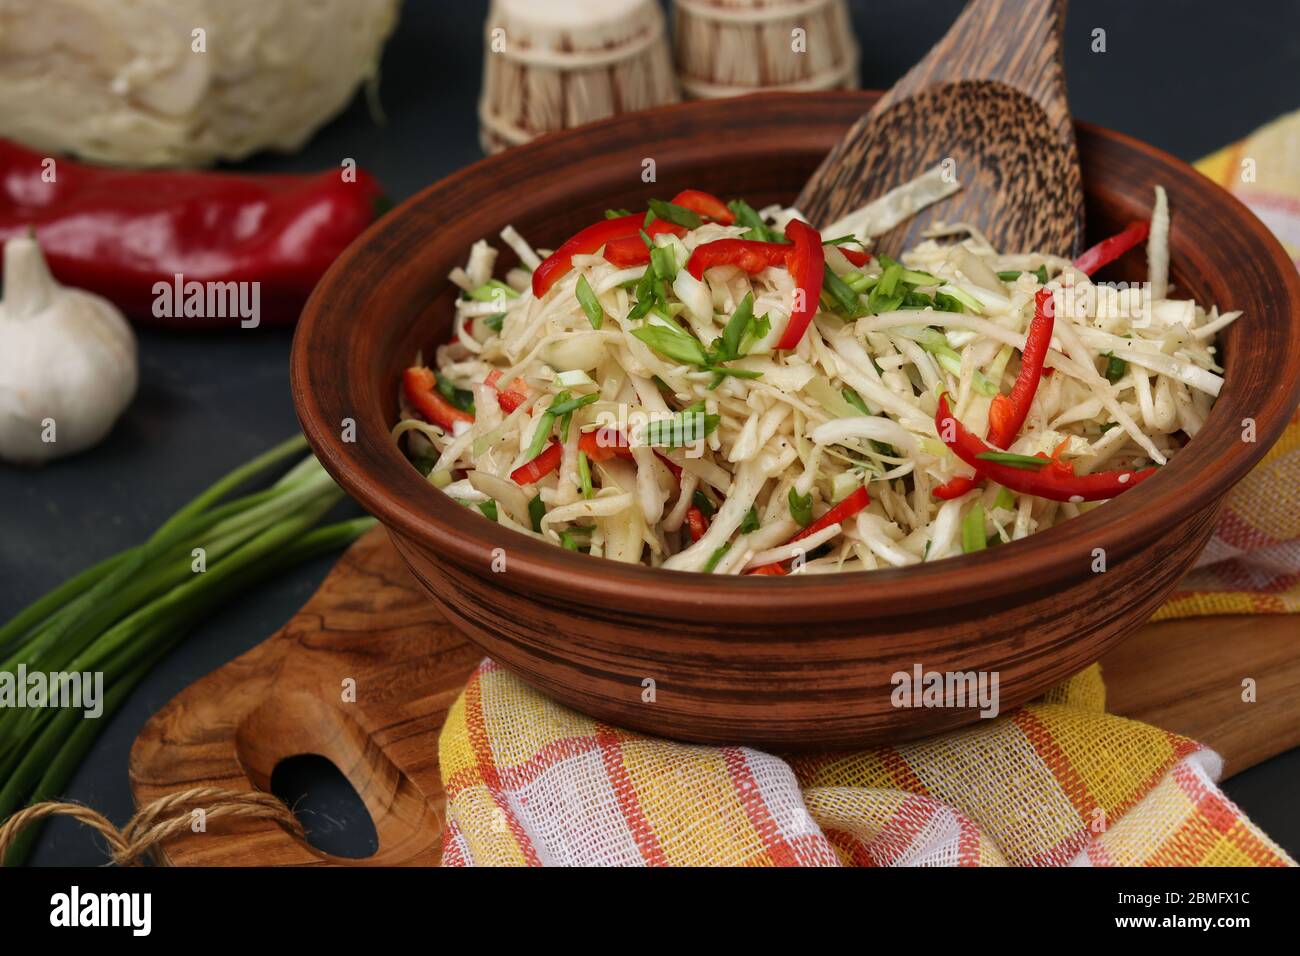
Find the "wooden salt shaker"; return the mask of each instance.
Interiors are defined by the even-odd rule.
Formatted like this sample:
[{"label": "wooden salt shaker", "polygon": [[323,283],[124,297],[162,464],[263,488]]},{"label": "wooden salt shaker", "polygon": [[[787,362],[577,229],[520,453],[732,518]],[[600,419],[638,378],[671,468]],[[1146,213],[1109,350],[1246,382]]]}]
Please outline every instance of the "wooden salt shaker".
[{"label": "wooden salt shaker", "polygon": [[679,101],[666,34],[664,15],[657,0],[493,0],[485,29],[484,84],[479,106],[481,144],[486,152],[494,152],[526,141],[540,134],[579,125],[620,113]]},{"label": "wooden salt shaker", "polygon": [[682,90],[690,98],[711,98],[742,95],[762,90],[810,91],[858,87],[858,52],[845,0],[674,0],[674,48]]}]

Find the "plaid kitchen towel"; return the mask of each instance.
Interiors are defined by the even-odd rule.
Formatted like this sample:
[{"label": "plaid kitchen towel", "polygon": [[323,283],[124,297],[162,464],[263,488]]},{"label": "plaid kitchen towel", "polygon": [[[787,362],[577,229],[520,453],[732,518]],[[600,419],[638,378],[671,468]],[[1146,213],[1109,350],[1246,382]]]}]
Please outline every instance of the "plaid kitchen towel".
[{"label": "plaid kitchen towel", "polygon": [[[1296,865],[1217,789],[1222,759],[1194,741],[1105,712],[1100,668],[1094,665],[1028,706],[948,735],[853,753],[784,758],[743,747],[705,747],[649,737],[601,723],[550,700],[489,660],[482,663],[449,713],[438,747],[447,801],[445,865]],[[1294,418],[1284,436],[1230,497],[1210,547],[1157,619],[1209,614],[1286,613],[1300,608],[1300,425]],[[1203,161],[1201,170],[1237,194],[1300,254],[1300,112]]]}]

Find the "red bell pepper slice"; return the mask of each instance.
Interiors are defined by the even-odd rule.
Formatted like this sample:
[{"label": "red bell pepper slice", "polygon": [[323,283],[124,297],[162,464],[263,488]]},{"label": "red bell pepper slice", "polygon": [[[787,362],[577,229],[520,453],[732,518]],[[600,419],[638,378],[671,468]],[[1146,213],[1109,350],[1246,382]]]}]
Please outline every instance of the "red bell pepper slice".
[{"label": "red bell pepper slice", "polygon": [[[787,544],[791,544],[806,538],[834,524],[841,524],[867,507],[870,503],[868,491],[864,484],[788,540]],[[746,573],[752,574],[782,574],[786,572],[777,564],[763,565]],[[779,570],[769,570],[775,567]]]},{"label": "red bell pepper slice", "polygon": [[561,462],[563,453],[563,447],[556,439],[552,439],[546,448],[534,458],[515,469],[511,474],[511,479],[521,485],[532,484],[558,468]]},{"label": "red bell pepper slice", "polygon": [[735,224],[735,214],[717,197],[704,191],[692,189],[687,189],[680,192],[671,200],[672,204],[677,205],[695,212],[702,217],[726,225]]},{"label": "red bell pepper slice", "polygon": [[966,494],[977,486],[981,474],[977,471],[976,476],[955,476],[947,482],[932,489],[933,496],[941,500],[950,500],[961,497]]},{"label": "red bell pepper slice", "polygon": [[628,237],[638,237],[644,216],[634,214],[605,220],[587,227],[568,239],[533,271],[532,288],[535,296],[542,297],[552,285],[571,270],[573,255],[593,254],[611,241]]},{"label": "red bell pepper slice", "polygon": [[692,506],[687,510],[686,517],[692,543],[697,542],[704,536],[709,526],[709,520],[698,507]]},{"label": "red bell pepper slice", "polygon": [[428,421],[439,426],[448,431],[452,431],[455,422],[460,421],[473,424],[474,419],[473,415],[453,405],[438,391],[435,373],[428,368],[418,367],[410,367],[403,374],[403,390],[408,402]]},{"label": "red bell pepper slice", "polygon": [[793,349],[798,345],[819,304],[824,274],[824,252],[819,233],[809,225],[798,220],[792,220],[786,225],[785,234],[793,243],[793,250],[788,253],[787,264],[796,285],[796,307],[792,309],[790,319],[781,339],[777,344],[777,349]]},{"label": "red bell pepper slice", "polygon": [[[579,449],[586,454],[589,460],[595,462],[604,461],[616,456],[634,461],[634,456],[625,436],[615,428],[606,427],[581,434],[579,441]],[[680,481],[682,474],[682,468],[662,453],[655,451],[656,455],[665,465],[676,479]]]},{"label": "red bell pepper slice", "polygon": [[1073,266],[1086,274],[1091,275],[1104,266],[1112,262],[1145,240],[1149,236],[1150,225],[1149,221],[1133,221],[1121,232],[1100,242],[1086,251],[1074,261]]},{"label": "red bell pepper slice", "polygon": [[713,267],[733,264],[752,276],[769,267],[781,267],[786,265],[790,246],[786,244],[731,238],[725,238],[698,245],[688,260],[686,270],[697,279],[702,278],[704,272]]},{"label": "red bell pepper slice", "polygon": [[872,258],[871,254],[865,251],[856,250],[850,249],[840,246],[839,250],[850,263],[859,268],[865,266]]},{"label": "red bell pepper slice", "polygon": [[522,378],[518,378],[505,389],[501,389],[497,384],[501,377],[501,371],[493,369],[485,379],[485,383],[496,388],[498,405],[507,413],[512,412],[527,401],[528,397],[527,386]]},{"label": "red bell pepper slice", "polygon": [[1040,288],[1035,297],[1035,313],[1028,328],[1018,376],[1008,396],[998,395],[993,398],[989,411],[988,441],[1000,448],[1007,448],[1020,432],[1033,401],[1041,378],[1054,327],[1054,301],[1052,291]]},{"label": "red bell pepper slice", "polygon": [[1117,470],[1085,475],[1075,475],[1072,465],[1041,454],[1045,465],[1039,470],[1026,469],[978,458],[979,455],[998,451],[963,426],[952,414],[945,394],[940,396],[935,422],[940,437],[958,457],[994,481],[1014,491],[1058,501],[1077,502],[1112,498],[1152,476],[1158,470],[1154,467],[1138,470]]},{"label": "red bell pepper slice", "polygon": [[[650,260],[650,250],[639,233],[630,236],[612,240],[605,245],[604,258],[611,263],[621,268],[629,268],[635,266],[648,264]],[[686,230],[682,227],[663,220],[655,219],[644,231],[651,237],[661,234],[670,233],[677,236],[684,235]]]}]

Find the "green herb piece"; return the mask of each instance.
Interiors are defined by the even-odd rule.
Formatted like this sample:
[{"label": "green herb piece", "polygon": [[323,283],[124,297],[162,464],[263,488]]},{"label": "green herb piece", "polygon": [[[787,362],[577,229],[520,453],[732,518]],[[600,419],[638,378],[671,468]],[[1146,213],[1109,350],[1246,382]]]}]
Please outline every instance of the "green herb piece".
[{"label": "green herb piece", "polygon": [[541,529],[541,522],[546,512],[540,493],[529,501],[528,506],[528,511],[532,527],[534,531],[540,533]]},{"label": "green herb piece", "polygon": [[760,214],[744,201],[737,199],[728,203],[728,208],[736,215],[737,223],[747,229],[742,238],[758,241],[775,242],[782,243],[786,242],[785,238],[778,232],[766,224]]},{"label": "green herb piece", "polygon": [[588,457],[585,452],[579,450],[577,464],[578,469],[579,481],[584,499],[590,499],[594,497],[594,489],[591,476],[590,465]]},{"label": "green herb piece", "polygon": [[418,456],[410,460],[416,469],[427,478],[436,463],[435,459],[425,456]]},{"label": "green herb piece", "polygon": [[530,461],[540,454],[546,442],[549,438],[557,417],[550,409],[556,405],[566,403],[570,397],[567,391],[558,394],[552,401],[552,405],[540,416],[528,448],[526,460]]},{"label": "green herb piece", "polygon": [[802,527],[807,527],[812,521],[812,497],[811,493],[800,496],[793,486],[789,490],[788,498],[791,517]]},{"label": "green herb piece", "polygon": [[718,564],[727,553],[731,547],[730,542],[717,549],[710,557],[703,569],[703,573],[712,573],[716,568]]},{"label": "green herb piece", "polygon": [[837,275],[827,265],[824,269],[823,288],[830,296],[836,310],[848,316],[852,316],[859,311],[860,305],[858,294]]},{"label": "green herb piece", "polygon": [[699,214],[682,206],[656,199],[648,200],[649,211],[653,213],[654,217],[691,230],[699,228],[704,223]]},{"label": "green herb piece", "polygon": [[936,291],[934,295],[934,305],[937,311],[953,313],[964,313],[965,309],[963,305],[959,300],[952,296],[942,292]]},{"label": "green herb piece", "polygon": [[1107,380],[1112,383],[1116,383],[1122,379],[1127,372],[1128,364],[1125,360],[1119,358],[1113,355],[1113,353],[1107,352],[1104,357],[1109,358],[1104,373]]},{"label": "green herb piece", "polygon": [[651,265],[657,277],[667,283],[671,283],[675,279],[677,272],[676,258],[673,249],[667,246],[652,246],[650,252]]},{"label": "green herb piece", "polygon": [[478,504],[478,509],[488,518],[494,522],[498,522],[498,515],[497,504],[495,500],[491,499]]},{"label": "green herb piece", "polygon": [[560,544],[564,549],[576,552],[580,550],[579,544],[575,537],[567,531],[559,531]]},{"label": "green herb piece", "polygon": [[663,419],[650,422],[644,432],[646,444],[659,447],[680,447],[705,438],[716,429],[720,421],[720,416],[699,411],[683,411],[668,419]]},{"label": "green herb piece", "polygon": [[681,330],[676,331],[659,325],[648,325],[630,330],[632,334],[658,353],[677,362],[702,366],[708,364],[708,358],[704,348],[697,339]]},{"label": "green herb piece", "polygon": [[1026,470],[1039,470],[1051,463],[1051,459],[1005,452],[984,452],[977,455],[977,459]]},{"label": "green herb piece", "polygon": [[1049,280],[1047,270],[1045,264],[1042,264],[1033,272],[1038,282],[1042,285],[1046,285]]},{"label": "green herb piece", "polygon": [[892,297],[904,271],[903,265],[884,255],[880,255],[879,260],[883,269],[881,276],[875,288],[885,297]]},{"label": "green herb piece", "polygon": [[973,504],[971,508],[963,519],[961,528],[963,553],[971,553],[976,551],[983,550],[987,547],[987,537],[985,531],[985,518],[983,506],[978,501]]},{"label": "green herb piece", "polygon": [[435,372],[435,378],[438,391],[452,404],[456,407],[472,414],[474,410],[473,393],[469,390],[457,388],[451,380],[441,372]]},{"label": "green herb piece", "polygon": [[718,347],[718,356],[720,361],[729,361],[738,357],[742,336],[753,320],[753,292],[746,294],[729,320],[725,328]]},{"label": "green herb piece", "polygon": [[519,293],[509,286],[497,279],[492,279],[468,293],[471,299],[482,302],[492,302],[499,293],[507,298],[513,299],[519,297]]},{"label": "green herb piece", "polygon": [[998,491],[992,504],[995,509],[1000,508],[1006,510],[1015,510],[1016,506],[1014,494],[1007,488],[1003,486],[999,486]]},{"label": "green herb piece", "polygon": [[841,393],[846,402],[864,415],[870,415],[871,413],[863,400],[857,392],[851,387],[846,386],[842,388]]},{"label": "green herb piece", "polygon": [[503,313],[496,313],[483,319],[484,324],[488,326],[493,331],[499,333],[502,331],[504,320],[507,314]]},{"label": "green herb piece", "polygon": [[605,210],[604,215],[606,219],[612,219],[625,217],[631,215],[630,211],[625,209],[611,208]]},{"label": "green herb piece", "polygon": [[1014,282],[1022,273],[1018,270],[1012,270],[1008,271],[1002,271],[996,273],[998,279],[1006,283]]},{"label": "green herb piece", "polygon": [[693,503],[706,517],[710,517],[716,513],[717,508],[702,490],[697,489],[692,498]]},{"label": "green herb piece", "polygon": [[[599,400],[599,393],[594,393],[575,398],[567,398],[562,399],[558,396],[549,407],[547,411],[556,416],[567,415],[578,409],[585,407]],[[567,391],[563,395],[567,396]]]},{"label": "green herb piece", "polygon": [[594,329],[600,329],[603,321],[604,311],[585,275],[581,275],[578,280],[576,287],[576,297]]},{"label": "green herb piece", "polygon": [[738,531],[742,534],[746,534],[757,530],[760,526],[759,517],[755,507],[751,506],[741,523]]}]

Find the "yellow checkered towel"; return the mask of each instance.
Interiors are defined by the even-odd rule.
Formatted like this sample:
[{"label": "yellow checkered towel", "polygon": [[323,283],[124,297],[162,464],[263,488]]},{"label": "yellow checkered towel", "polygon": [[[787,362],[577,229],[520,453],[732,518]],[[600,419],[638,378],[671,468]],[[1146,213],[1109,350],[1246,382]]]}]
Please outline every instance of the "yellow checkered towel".
[{"label": "yellow checkered towel", "polygon": [[[1217,789],[1222,759],[1194,741],[1105,712],[1101,670],[1095,665],[1018,711],[940,737],[852,753],[784,758],[747,748],[690,745],[620,730],[551,701],[491,661],[484,660],[449,713],[438,747],[447,801],[445,865],[1295,865]],[[1282,613],[1300,610],[1300,424],[1294,419],[1282,439],[1234,491],[1203,559],[1156,618],[1222,613]],[[1205,160],[1199,168],[1237,194],[1286,242],[1300,243],[1300,112]]]}]

